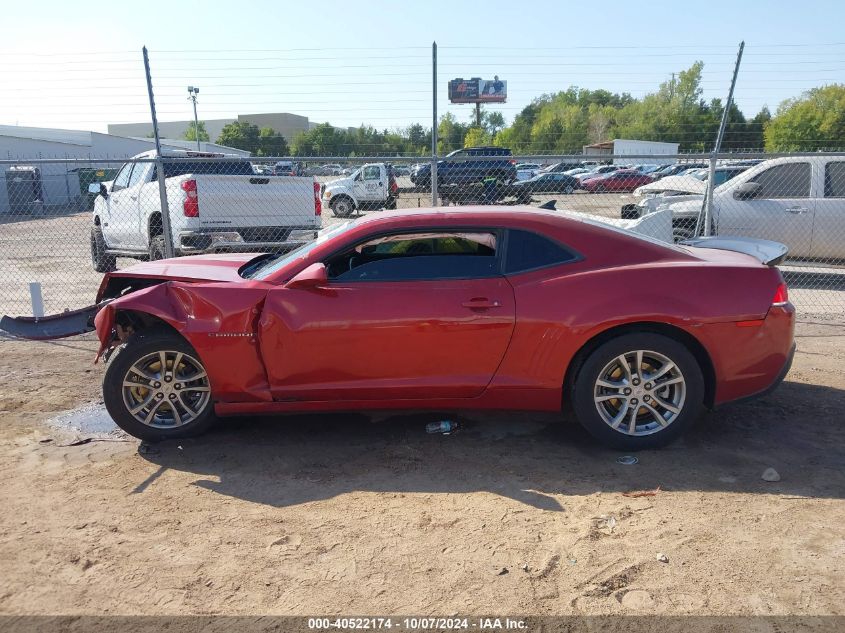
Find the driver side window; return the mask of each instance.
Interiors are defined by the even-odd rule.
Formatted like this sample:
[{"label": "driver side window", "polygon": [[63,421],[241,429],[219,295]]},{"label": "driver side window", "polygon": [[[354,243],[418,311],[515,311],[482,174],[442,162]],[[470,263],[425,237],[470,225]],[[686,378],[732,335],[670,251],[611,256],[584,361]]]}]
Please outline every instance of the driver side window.
[{"label": "driver side window", "polygon": [[464,232],[438,231],[438,232],[394,234],[368,240],[326,262],[329,279],[343,282],[356,281],[392,281],[458,279],[488,277],[498,275],[497,236],[494,232]]},{"label": "driver side window", "polygon": [[378,180],[380,177],[380,167],[373,165],[375,166],[368,166],[363,169],[363,180]]},{"label": "driver side window", "polygon": [[117,175],[112,185],[112,193],[126,188],[128,185],[133,164],[127,162],[121,169]]}]

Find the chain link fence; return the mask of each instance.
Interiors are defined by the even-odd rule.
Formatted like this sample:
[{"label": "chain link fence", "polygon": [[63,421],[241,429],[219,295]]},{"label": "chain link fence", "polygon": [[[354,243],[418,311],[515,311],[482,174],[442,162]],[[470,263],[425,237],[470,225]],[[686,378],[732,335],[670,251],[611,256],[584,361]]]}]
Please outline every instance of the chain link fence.
[{"label": "chain link fence", "polygon": [[[775,240],[789,246],[789,256],[782,266],[800,313],[841,321],[845,312],[845,154],[761,154],[617,156],[551,155],[515,156],[505,148],[468,148],[437,158],[380,157],[246,158],[236,156],[172,154],[158,160],[152,152],[133,159],[25,159],[0,161],[0,240],[4,278],[0,295],[0,313],[11,315],[49,314],[91,305],[105,272],[146,260],[206,253],[286,251],[307,243],[332,225],[382,210],[473,205],[531,205],[590,215],[632,230],[641,230],[659,216],[667,219],[650,233],[666,241],[687,239],[697,234],[734,235]],[[705,204],[709,182],[714,182],[710,205]]]}]

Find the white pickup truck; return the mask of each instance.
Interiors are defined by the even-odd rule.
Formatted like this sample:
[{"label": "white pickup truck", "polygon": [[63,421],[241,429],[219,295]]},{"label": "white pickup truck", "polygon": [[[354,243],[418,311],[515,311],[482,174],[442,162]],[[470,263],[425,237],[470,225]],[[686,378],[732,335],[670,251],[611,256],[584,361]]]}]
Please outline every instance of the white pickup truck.
[{"label": "white pickup truck", "polygon": [[[163,154],[166,192],[174,251],[178,255],[224,252],[261,252],[290,250],[314,239],[321,226],[321,205],[319,186],[312,177],[280,177],[256,174],[249,160],[238,157],[187,151],[171,151]],[[113,181],[93,184],[89,190],[99,194],[94,203],[91,233],[91,252],[93,267],[98,273],[115,270],[117,256],[154,260],[163,258],[165,251],[161,198],[154,152],[144,152],[122,166]]]},{"label": "white pickup truck", "polygon": [[348,217],[358,210],[375,209],[396,209],[396,196],[398,192],[397,184],[391,166],[383,163],[374,163],[363,165],[347,177],[331,181],[325,184],[322,195],[323,205],[328,206],[336,217]]},{"label": "white pickup truck", "polygon": [[[767,239],[788,245],[790,259],[845,259],[845,240],[842,235],[845,224],[845,157],[821,156],[794,156],[771,159],[754,166],[714,189],[712,227],[714,235],[739,236]],[[659,210],[667,209],[672,211],[675,240],[692,237],[696,219],[702,206],[702,199],[666,203],[659,206]]]}]

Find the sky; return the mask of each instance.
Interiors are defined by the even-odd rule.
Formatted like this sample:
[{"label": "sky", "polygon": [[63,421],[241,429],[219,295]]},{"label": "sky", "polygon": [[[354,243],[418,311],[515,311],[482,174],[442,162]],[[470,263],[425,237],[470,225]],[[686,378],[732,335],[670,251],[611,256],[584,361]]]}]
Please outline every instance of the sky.
[{"label": "sky", "polygon": [[198,106],[200,120],[263,112],[291,112],[338,126],[372,125],[380,129],[432,123],[432,41],[438,44],[438,111],[469,121],[473,106],[448,104],[447,83],[451,77],[501,77],[508,85],[508,103],[489,107],[502,113],[508,122],[534,98],[573,86],[644,95],[697,60],[704,61],[703,98],[726,97],[740,40],[746,44],[734,100],[747,117],[821,84],[845,83],[845,1],[803,1],[613,2],[424,0],[420,2],[265,1],[224,2],[219,0],[91,4],[43,0],[32,4],[18,2],[4,4],[0,26],[0,124],[105,131],[108,123],[148,121],[150,115],[140,47],[148,46],[159,120],[186,120],[193,116],[186,89],[189,84],[200,87]]}]

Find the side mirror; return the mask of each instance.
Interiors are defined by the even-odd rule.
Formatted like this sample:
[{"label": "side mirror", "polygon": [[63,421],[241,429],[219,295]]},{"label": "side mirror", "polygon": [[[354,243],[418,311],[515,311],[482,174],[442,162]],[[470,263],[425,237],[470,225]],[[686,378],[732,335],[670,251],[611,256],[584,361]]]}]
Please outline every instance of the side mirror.
[{"label": "side mirror", "polygon": [[88,185],[88,192],[92,194],[97,194],[107,198],[108,192],[107,188],[104,183],[99,182],[95,182]]},{"label": "side mirror", "polygon": [[739,200],[746,200],[756,198],[759,196],[762,190],[762,186],[758,183],[753,181],[749,181],[738,186],[734,189],[733,194],[734,199]]},{"label": "side mirror", "polygon": [[291,289],[314,289],[322,287],[328,283],[328,279],[326,267],[323,263],[318,262],[311,265],[301,271],[288,282],[285,287]]}]

